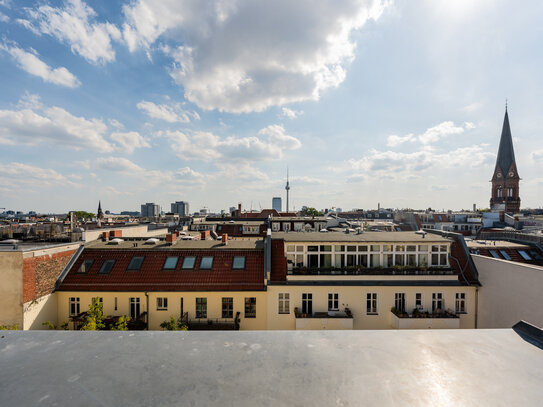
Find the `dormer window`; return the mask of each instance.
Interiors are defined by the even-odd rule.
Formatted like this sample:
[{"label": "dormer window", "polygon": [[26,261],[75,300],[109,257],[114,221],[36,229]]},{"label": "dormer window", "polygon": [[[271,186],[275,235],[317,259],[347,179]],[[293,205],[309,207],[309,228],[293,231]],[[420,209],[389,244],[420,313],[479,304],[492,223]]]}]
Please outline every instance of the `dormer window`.
[{"label": "dormer window", "polygon": [[95,260],[88,259],[90,260],[84,260],[79,269],[78,268],[78,273],[87,273],[90,269],[94,261]]},{"label": "dormer window", "polygon": [[110,259],[105,261],[99,271],[99,274],[109,274],[111,271],[115,263],[115,260]]},{"label": "dormer window", "polygon": [[140,256],[136,256],[132,258],[127,268],[127,271],[139,271],[141,268],[144,258]]}]

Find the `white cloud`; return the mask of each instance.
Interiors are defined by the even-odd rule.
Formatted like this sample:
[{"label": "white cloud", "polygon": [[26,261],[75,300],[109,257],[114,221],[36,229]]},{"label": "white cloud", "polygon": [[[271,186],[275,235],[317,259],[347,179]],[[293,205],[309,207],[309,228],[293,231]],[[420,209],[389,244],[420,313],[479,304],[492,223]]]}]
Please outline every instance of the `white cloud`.
[{"label": "white cloud", "polygon": [[[465,130],[465,128],[460,126],[455,126],[452,121],[447,121],[439,124],[426,130],[425,133],[421,134],[418,139],[421,143],[426,144],[434,143],[440,139],[452,135],[462,134]],[[472,126],[471,122],[469,125]]]},{"label": "white cloud", "polygon": [[259,131],[258,136],[242,137],[231,137],[221,138],[209,132],[200,132],[186,133],[179,131],[172,131],[158,132],[156,136],[164,136],[170,140],[172,149],[183,159],[197,159],[207,161],[244,161],[248,162],[282,158],[284,151],[298,149],[302,143],[294,137],[285,134],[283,126],[271,125]]},{"label": "white cloud", "polygon": [[111,134],[110,137],[112,140],[119,144],[118,150],[131,154],[137,148],[149,148],[152,146],[137,132],[132,132],[116,132]]},{"label": "white cloud", "polygon": [[35,9],[27,9],[29,20],[18,20],[18,22],[38,34],[45,34],[50,35],[71,46],[72,52],[80,55],[88,61],[95,64],[101,64],[115,60],[115,53],[112,47],[111,40],[121,40],[121,33],[115,25],[108,23],[98,23],[93,21],[96,16],[96,12],[81,0],[66,0],[64,6],[57,8],[42,4]]},{"label": "white cloud", "polygon": [[241,0],[234,3],[217,0],[203,5],[199,0],[167,1],[136,0],[123,7],[126,22],[123,26],[123,37],[131,52],[139,48],[147,50],[160,38],[168,42],[159,48],[175,61],[169,72],[175,81],[184,88],[186,98],[202,108],[238,113],[243,112],[261,111],[271,106],[309,100],[318,100],[324,90],[338,86],[346,77],[346,68],[353,59],[356,45],[350,38],[352,32],[363,26],[367,19],[378,19],[385,6],[383,1],[366,1],[352,0],[339,3],[331,0],[321,2],[280,0],[255,3],[251,0]]},{"label": "white cloud", "polygon": [[10,20],[10,18],[6,15],[4,13],[0,12],[0,22],[8,23]]},{"label": "white cloud", "polygon": [[303,111],[298,111],[283,107],[282,110],[282,115],[290,119],[294,119],[297,117],[298,117],[304,113]]},{"label": "white cloud", "polygon": [[96,167],[100,169],[104,169],[110,171],[124,173],[133,175],[138,174],[144,171],[144,169],[131,161],[125,158],[121,157],[101,157],[96,160]]},{"label": "white cloud", "polygon": [[386,145],[390,147],[394,147],[402,144],[406,142],[412,142],[416,141],[416,137],[412,134],[407,134],[409,135],[403,136],[392,135],[387,137],[387,143]]},{"label": "white cloud", "polygon": [[105,152],[113,152],[113,146],[103,138],[108,128],[101,120],[74,116],[63,108],[54,106],[42,109],[23,108],[19,110],[0,110],[0,144],[19,144],[36,145],[40,143],[53,142],[60,146],[66,146],[78,149],[88,148]]},{"label": "white cloud", "polygon": [[110,125],[118,129],[123,129],[124,127],[124,125],[117,120],[115,119],[109,119],[108,121]]},{"label": "white cloud", "polygon": [[179,122],[182,123],[186,123],[190,122],[189,115],[192,115],[196,120],[200,119],[199,115],[195,112],[186,112],[181,109],[180,104],[178,104],[171,106],[163,104],[162,105],[158,105],[152,102],[146,101],[142,101],[137,104],[137,108],[145,112],[150,117],[166,121],[166,122],[173,123]]},{"label": "white cloud", "polygon": [[408,142],[412,143],[419,142],[425,145],[429,148],[427,145],[432,144],[442,139],[452,135],[458,135],[463,133],[467,130],[473,129],[477,126],[470,122],[465,122],[463,125],[457,126],[451,121],[446,121],[427,129],[425,132],[417,136],[411,133],[404,136],[391,135],[387,137],[387,147],[394,147]]},{"label": "white cloud", "polygon": [[535,150],[537,151],[533,151],[530,155],[530,157],[534,162],[539,163],[543,163],[543,150]]},{"label": "white cloud", "polygon": [[13,162],[4,164],[0,163],[0,186],[7,188],[16,188],[20,191],[21,186],[23,185],[28,188],[36,188],[49,187],[55,185],[68,186],[75,187],[80,185],[71,181],[63,175],[52,169],[42,168],[23,163]]},{"label": "white cloud", "polygon": [[70,72],[64,67],[52,68],[40,59],[36,53],[28,52],[16,46],[9,46],[5,44],[0,44],[0,50],[4,50],[12,56],[20,68],[30,74],[41,78],[46,82],[68,87],[73,88],[80,86],[80,81]]}]

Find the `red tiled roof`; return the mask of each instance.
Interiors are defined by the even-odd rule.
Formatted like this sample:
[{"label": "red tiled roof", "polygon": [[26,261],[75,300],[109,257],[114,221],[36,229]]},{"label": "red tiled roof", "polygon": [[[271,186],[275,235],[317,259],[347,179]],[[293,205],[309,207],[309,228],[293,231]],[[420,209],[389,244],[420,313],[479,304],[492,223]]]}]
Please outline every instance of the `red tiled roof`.
[{"label": "red tiled roof", "polygon": [[[264,290],[264,254],[263,250],[175,250],[123,250],[101,249],[85,249],[70,270],[58,289],[60,291],[228,291]],[[141,256],[145,258],[139,271],[125,271],[134,256]],[[197,270],[202,256],[214,256],[212,270]],[[185,256],[196,256],[195,270],[181,270],[182,261]],[[170,256],[180,256],[175,270],[163,270],[165,259]],[[245,256],[245,270],[232,270],[233,256]],[[103,263],[110,258],[116,262],[108,275],[98,273]],[[90,269],[87,273],[77,273],[84,260],[95,260]]]},{"label": "red tiled roof", "polygon": [[[536,258],[533,253],[534,252],[541,258],[543,258],[543,253],[539,249],[530,247],[528,248],[517,248],[506,247],[492,246],[494,247],[485,248],[477,247],[477,254],[484,256],[491,257],[495,257],[490,253],[490,249],[496,252],[500,259],[529,264],[543,266],[543,260]],[[530,256],[531,260],[524,259],[517,250],[523,250]],[[510,258],[510,260],[505,258],[501,252],[504,251]]]}]

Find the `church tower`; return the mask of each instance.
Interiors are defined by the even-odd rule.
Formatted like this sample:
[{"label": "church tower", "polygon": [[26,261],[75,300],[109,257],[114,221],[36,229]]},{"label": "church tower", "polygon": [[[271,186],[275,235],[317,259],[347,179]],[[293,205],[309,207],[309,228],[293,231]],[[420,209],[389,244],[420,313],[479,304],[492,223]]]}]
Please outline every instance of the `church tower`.
[{"label": "church tower", "polygon": [[507,213],[518,213],[520,209],[519,182],[520,180],[517,170],[511,133],[507,109],[507,104],[506,109],[499,147],[494,173],[491,180],[492,188],[490,203],[491,210],[503,210]]},{"label": "church tower", "polygon": [[101,204],[100,200],[99,202],[97,214],[97,218],[101,220],[102,218],[103,220],[104,215],[102,211]]}]

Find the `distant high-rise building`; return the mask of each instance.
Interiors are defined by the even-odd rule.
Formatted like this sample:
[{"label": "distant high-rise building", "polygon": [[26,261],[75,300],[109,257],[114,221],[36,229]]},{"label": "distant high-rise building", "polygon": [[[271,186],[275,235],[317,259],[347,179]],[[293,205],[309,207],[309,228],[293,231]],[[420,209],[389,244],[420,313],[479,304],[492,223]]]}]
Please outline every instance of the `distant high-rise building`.
[{"label": "distant high-rise building", "polygon": [[229,207],[229,212],[231,216],[232,214],[236,209],[236,207]]},{"label": "distant high-rise building", "polygon": [[507,105],[504,120],[496,163],[493,176],[491,180],[492,184],[492,189],[490,203],[491,209],[498,210],[503,210],[509,213],[518,213],[520,209],[519,182],[520,180],[517,170],[510,127],[507,109]]},{"label": "distant high-rise building", "polygon": [[175,201],[177,202],[171,204],[171,212],[175,214],[179,214],[181,216],[189,216],[190,212],[189,211],[189,203],[185,201]]},{"label": "distant high-rise building", "polygon": [[276,210],[277,212],[281,212],[282,210],[282,198],[280,197],[273,197],[272,202],[272,209]]},{"label": "distant high-rise building", "polygon": [[289,192],[290,188],[289,181],[289,175],[288,166],[287,169],[287,179],[285,188],[286,192],[286,212],[289,212]]},{"label": "distant high-rise building", "polygon": [[152,203],[146,203],[141,205],[141,217],[151,218],[154,217],[158,217],[160,213],[160,207],[158,204]]}]

